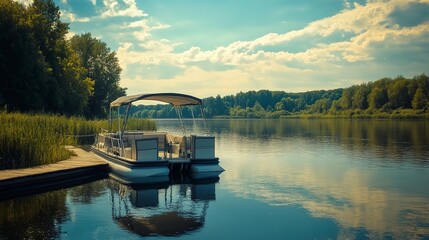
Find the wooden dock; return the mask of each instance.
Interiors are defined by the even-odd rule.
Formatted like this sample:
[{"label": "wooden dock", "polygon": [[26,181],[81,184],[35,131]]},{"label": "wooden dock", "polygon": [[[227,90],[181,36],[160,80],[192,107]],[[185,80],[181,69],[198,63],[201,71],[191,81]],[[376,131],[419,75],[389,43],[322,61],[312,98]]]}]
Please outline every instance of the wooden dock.
[{"label": "wooden dock", "polygon": [[23,193],[39,192],[45,189],[60,188],[94,180],[106,177],[108,173],[108,164],[98,156],[91,152],[88,152],[80,148],[76,148],[71,146],[65,146],[70,150],[74,152],[77,156],[73,156],[66,160],[53,164],[22,169],[4,170],[0,170],[0,200],[20,195]]}]

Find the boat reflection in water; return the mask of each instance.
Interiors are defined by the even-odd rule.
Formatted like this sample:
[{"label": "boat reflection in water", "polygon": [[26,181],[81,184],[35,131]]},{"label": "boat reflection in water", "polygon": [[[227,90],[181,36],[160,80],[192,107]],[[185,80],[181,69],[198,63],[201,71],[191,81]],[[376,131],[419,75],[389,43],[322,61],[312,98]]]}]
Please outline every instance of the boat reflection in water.
[{"label": "boat reflection in water", "polygon": [[203,227],[205,221],[205,217],[210,201],[216,200],[215,189],[215,185],[219,180],[219,176],[215,177],[200,179],[194,179],[182,176],[177,176],[168,183],[163,183],[139,185],[126,185],[113,181],[109,181],[112,209],[112,215],[114,222],[118,224],[121,228],[127,230],[140,236],[179,236],[184,234],[188,234]]}]

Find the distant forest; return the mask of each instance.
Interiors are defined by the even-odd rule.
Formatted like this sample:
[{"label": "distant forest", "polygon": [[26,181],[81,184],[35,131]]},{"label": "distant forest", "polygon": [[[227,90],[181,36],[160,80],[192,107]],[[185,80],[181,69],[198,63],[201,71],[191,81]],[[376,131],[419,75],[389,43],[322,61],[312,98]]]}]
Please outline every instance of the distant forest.
[{"label": "distant forest", "polygon": [[[235,95],[222,96],[211,97],[203,99],[206,117],[226,117],[249,118],[276,118],[293,115],[310,114],[318,114],[341,115],[350,116],[356,114],[376,115],[379,114],[390,114],[395,111],[403,114],[404,110],[416,114],[427,113],[429,108],[429,77],[423,74],[410,79],[400,76],[393,79],[389,78],[384,78],[376,81],[353,86],[342,89],[310,91],[299,93],[289,93],[282,91],[273,91],[265,90],[244,92],[240,92]],[[131,112],[132,116],[138,118],[169,118],[176,117],[175,109],[169,105],[140,105],[132,107]],[[183,108],[183,115],[189,118],[192,114],[190,108]],[[194,115],[199,116],[198,111],[194,111]]]}]

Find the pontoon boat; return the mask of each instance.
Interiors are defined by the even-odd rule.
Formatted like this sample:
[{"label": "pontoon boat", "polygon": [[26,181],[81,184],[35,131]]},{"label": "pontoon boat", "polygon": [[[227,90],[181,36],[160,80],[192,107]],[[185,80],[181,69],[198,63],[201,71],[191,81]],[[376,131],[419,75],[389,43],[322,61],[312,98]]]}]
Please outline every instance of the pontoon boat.
[{"label": "pontoon boat", "polygon": [[[129,183],[138,182],[156,182],[167,180],[170,172],[174,170],[180,171],[187,170],[197,178],[212,177],[220,174],[224,170],[219,164],[219,160],[215,155],[215,138],[206,133],[202,136],[192,135],[187,136],[185,124],[183,120],[182,107],[187,106],[199,106],[205,129],[207,129],[202,106],[202,100],[198,98],[184,94],[170,93],[157,93],[153,94],[141,94],[121,97],[110,103],[109,126],[110,130],[98,134],[95,142],[91,150],[102,157],[108,162],[113,174],[122,180],[126,179]],[[125,130],[127,125],[129,112],[132,103],[141,100],[153,100],[171,104],[176,110],[183,135],[176,135],[166,132]],[[114,112],[117,114],[118,131],[113,133],[112,120]]]}]

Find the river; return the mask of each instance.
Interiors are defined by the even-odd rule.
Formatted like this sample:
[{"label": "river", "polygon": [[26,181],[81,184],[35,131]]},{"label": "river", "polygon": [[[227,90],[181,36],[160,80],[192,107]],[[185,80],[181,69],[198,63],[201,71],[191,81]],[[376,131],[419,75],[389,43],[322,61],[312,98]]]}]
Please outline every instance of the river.
[{"label": "river", "polygon": [[[173,179],[169,185],[129,187],[110,179],[102,179],[69,188],[0,201],[0,239],[46,238],[55,239],[138,239],[143,237],[157,239],[176,237],[184,239],[429,239],[429,121],[393,120],[361,120],[327,119],[317,120],[281,119],[277,120],[208,120],[207,126],[216,138],[216,154],[220,159],[220,165],[226,170],[218,178],[205,181],[192,180],[185,176]],[[157,120],[158,130],[173,130],[179,127],[174,120]],[[190,131],[200,129],[201,125],[188,122]]]}]

